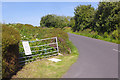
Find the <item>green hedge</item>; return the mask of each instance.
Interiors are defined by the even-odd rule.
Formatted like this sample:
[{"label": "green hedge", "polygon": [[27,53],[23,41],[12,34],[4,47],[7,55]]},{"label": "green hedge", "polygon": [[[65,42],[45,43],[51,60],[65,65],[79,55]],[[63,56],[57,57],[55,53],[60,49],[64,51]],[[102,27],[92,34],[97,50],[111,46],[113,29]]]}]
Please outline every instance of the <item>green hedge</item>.
[{"label": "green hedge", "polygon": [[68,34],[62,30],[58,28],[47,28],[33,27],[32,25],[26,24],[5,24],[1,27],[3,28],[2,31],[2,50],[3,56],[2,54],[3,58],[3,68],[2,70],[3,74],[3,78],[5,78],[11,76],[11,74],[15,73],[15,71],[17,71],[19,66],[18,63],[18,59],[19,51],[22,51],[18,48],[23,45],[19,43],[21,37],[21,40],[26,40],[30,41],[38,39],[42,39],[52,37],[58,37],[58,41],[59,49],[60,53],[65,54],[69,54],[71,51],[69,44],[69,41]]},{"label": "green hedge", "polygon": [[14,75],[15,71],[17,71],[19,65],[18,64],[18,58],[19,48],[18,44],[20,40],[20,36],[19,32],[12,27],[6,26],[8,25],[3,24],[2,27],[2,77],[5,78],[9,78],[13,73]]},{"label": "green hedge", "polygon": [[67,54],[71,53],[70,52],[70,49],[67,43],[69,41],[68,34],[59,28],[48,28],[34,27],[32,25],[26,24],[9,24],[7,25],[12,26],[20,32],[21,38],[23,40],[28,40],[28,41],[32,40],[41,39],[53,37],[58,37],[58,43],[60,51],[60,53]]}]

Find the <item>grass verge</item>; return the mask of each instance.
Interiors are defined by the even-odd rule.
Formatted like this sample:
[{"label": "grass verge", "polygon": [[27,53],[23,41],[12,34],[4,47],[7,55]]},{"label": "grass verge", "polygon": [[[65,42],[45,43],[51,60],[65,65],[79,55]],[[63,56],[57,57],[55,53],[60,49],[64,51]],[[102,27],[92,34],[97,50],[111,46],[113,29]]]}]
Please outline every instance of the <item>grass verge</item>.
[{"label": "grass verge", "polygon": [[67,72],[70,66],[74,63],[75,63],[78,57],[78,51],[76,47],[70,42],[67,43],[70,45],[71,50],[71,54],[67,54],[62,56],[54,56],[55,58],[63,60],[61,61],[56,63],[48,60],[47,59],[39,60],[39,59],[33,62],[27,64],[19,71],[18,71],[16,75],[12,76],[12,79],[17,78],[61,78],[65,72]]},{"label": "grass verge", "polygon": [[66,32],[76,34],[76,35],[80,35],[93,38],[106,41],[114,43],[119,44],[120,42],[119,40],[113,39],[108,35],[107,36],[105,35],[101,36],[94,32],[92,33],[91,31],[91,33],[86,30],[87,31],[83,30],[85,31],[73,32],[70,27],[68,27],[63,30]]}]

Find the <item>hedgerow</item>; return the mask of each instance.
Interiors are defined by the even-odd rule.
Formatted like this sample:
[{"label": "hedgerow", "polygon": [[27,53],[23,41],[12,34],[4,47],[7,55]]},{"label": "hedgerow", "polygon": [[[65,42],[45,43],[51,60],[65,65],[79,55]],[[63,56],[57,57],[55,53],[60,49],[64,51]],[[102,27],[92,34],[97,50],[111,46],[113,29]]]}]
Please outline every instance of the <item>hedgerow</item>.
[{"label": "hedgerow", "polygon": [[18,44],[20,40],[20,37],[19,32],[12,27],[6,26],[8,25],[3,24],[2,27],[2,77],[5,78],[10,77],[14,72],[15,74],[15,70],[16,72],[19,66],[18,61],[18,59],[19,48]]},{"label": "hedgerow", "polygon": [[68,34],[59,28],[48,28],[34,27],[32,25],[24,24],[26,25],[22,24],[12,24],[8,26],[12,26],[16,29],[19,30],[21,37],[22,40],[26,40],[31,41],[32,40],[41,39],[53,37],[57,37],[58,39],[59,48],[61,53],[68,54],[70,51],[68,44],[67,46],[67,41],[69,41]]},{"label": "hedgerow", "polygon": [[[24,52],[24,50],[18,47],[22,47],[21,41],[20,40],[30,41],[42,39],[46,38],[57,37],[58,39],[59,52],[63,54],[67,54],[71,53],[71,50],[69,46],[69,39],[67,33],[62,30],[58,28],[45,28],[35,27],[31,25],[27,24],[3,24],[2,27],[2,53],[3,65],[2,72],[3,78],[9,77],[18,70],[19,64],[20,59],[18,59],[21,55],[18,53],[23,52]],[[50,52],[55,50],[54,49],[52,46],[47,46],[45,47],[41,47],[38,49],[39,48],[33,49],[30,50],[39,50],[41,48],[47,48],[49,47],[53,49],[48,51]],[[33,54],[38,54],[45,53],[45,51],[41,52],[31,53]],[[29,44],[32,45],[36,45],[39,43],[32,43],[34,44]],[[37,57],[32,57],[33,60],[37,59],[35,58]],[[45,55],[41,55],[43,56],[39,56],[42,57],[47,56]],[[23,57],[25,57],[25,54],[22,54]],[[43,44],[44,44],[44,42],[40,42]],[[24,60],[26,60],[25,58]]]},{"label": "hedgerow", "polygon": [[[26,24],[8,24],[8,25],[13,27],[19,31],[21,36],[21,40],[31,41],[36,40],[47,38],[56,37],[58,38],[59,52],[63,54],[69,54],[71,51],[70,46],[69,48],[68,41],[69,41],[67,33],[62,30],[59,28],[48,28],[34,27],[32,25]],[[30,50],[35,50],[44,49],[42,48],[46,49],[46,46],[45,46],[43,47],[38,48],[40,49],[36,48]],[[32,53],[33,55],[38,53],[39,54],[45,53],[44,51],[42,52],[38,51],[40,52]],[[31,60],[33,60],[37,57],[43,57],[47,55],[43,55],[41,56],[37,56],[33,59]],[[20,48],[19,51],[20,52],[24,52],[24,50]],[[35,45],[37,44],[35,42],[33,45],[29,44],[32,46],[34,45],[38,46],[39,45]],[[22,54],[21,57],[25,57],[25,54]],[[20,44],[20,47],[22,47],[22,44]],[[49,46],[47,46],[47,47],[51,47]],[[51,50],[54,51],[54,49]],[[47,54],[50,55],[52,54]],[[42,43],[43,45],[43,42]]]}]

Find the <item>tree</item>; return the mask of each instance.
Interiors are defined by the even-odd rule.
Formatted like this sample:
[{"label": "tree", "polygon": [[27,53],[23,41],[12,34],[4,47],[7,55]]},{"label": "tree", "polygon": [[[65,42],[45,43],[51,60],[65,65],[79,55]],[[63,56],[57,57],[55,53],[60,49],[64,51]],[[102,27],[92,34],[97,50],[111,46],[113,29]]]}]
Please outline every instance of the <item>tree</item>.
[{"label": "tree", "polygon": [[90,6],[92,5],[79,5],[81,6],[77,6],[74,10],[75,10],[74,14],[75,14],[74,20],[75,18],[75,26],[71,29],[73,29],[73,31],[85,30],[84,29],[88,28],[91,22],[94,18],[94,13],[95,11],[93,7]]},{"label": "tree", "polygon": [[40,23],[41,27],[55,27],[56,23],[55,16],[53,15],[45,15],[47,16],[43,16],[41,19]]},{"label": "tree", "polygon": [[48,27],[48,28],[52,27],[57,28],[61,28],[65,27],[69,25],[69,21],[70,17],[66,16],[68,17],[64,16],[57,16],[53,14],[52,15],[48,14],[50,15],[43,16],[41,19],[40,24],[41,27]]},{"label": "tree", "polygon": [[69,27],[74,27],[75,25],[75,21],[73,16],[70,20],[69,25]]},{"label": "tree", "polygon": [[97,13],[96,11],[95,16],[93,22],[92,21],[93,27],[90,28],[96,31],[100,34],[104,34],[105,32],[110,33],[117,29],[118,25],[119,27],[120,21],[119,22],[120,18],[119,16],[120,14],[120,6],[119,8],[120,2],[100,2],[98,8]]}]

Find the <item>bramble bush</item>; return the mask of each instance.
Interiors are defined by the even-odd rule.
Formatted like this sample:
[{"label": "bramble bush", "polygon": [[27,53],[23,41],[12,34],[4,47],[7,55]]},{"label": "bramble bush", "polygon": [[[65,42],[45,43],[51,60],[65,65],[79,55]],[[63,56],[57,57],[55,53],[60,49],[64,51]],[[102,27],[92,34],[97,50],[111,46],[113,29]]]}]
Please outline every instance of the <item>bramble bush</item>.
[{"label": "bramble bush", "polygon": [[21,37],[22,40],[26,40],[31,41],[32,40],[41,39],[53,37],[57,37],[58,39],[58,43],[60,52],[66,54],[67,54],[71,51],[69,51],[69,46],[67,45],[67,41],[69,41],[68,34],[59,28],[48,28],[34,27],[30,25],[27,25],[27,26],[23,24],[12,24],[8,26],[12,26],[16,29],[19,30]]},{"label": "bramble bush", "polygon": [[[69,39],[67,33],[62,30],[59,28],[47,28],[35,27],[31,25],[27,24],[23,24],[17,23],[19,24],[3,24],[2,27],[3,28],[2,31],[2,50],[3,62],[3,66],[2,70],[3,74],[2,73],[3,77],[4,78],[9,77],[18,70],[19,64],[18,60],[18,56],[22,56],[25,57],[25,54],[19,55],[19,53],[25,51],[22,49],[18,47],[22,47],[22,45],[20,39],[22,40],[29,41],[37,40],[46,38],[57,37],[58,39],[59,52],[63,54],[67,54],[71,53],[71,49]],[[55,51],[54,46],[44,46],[46,47],[42,47],[31,49],[34,50],[38,50],[46,48],[53,48],[50,50],[48,50],[48,52]],[[32,53],[33,55],[36,54],[42,54],[46,52],[47,51]],[[29,45],[35,46],[36,45],[40,45],[37,43],[33,43]],[[47,55],[46,53],[45,55],[39,56],[38,57],[42,58]],[[32,59],[36,60],[36,57],[32,57]],[[42,44],[44,44],[44,42],[39,43]],[[28,58],[23,59],[25,60]],[[49,55],[51,55],[51,54],[47,54]]]},{"label": "bramble bush", "polygon": [[[58,38],[59,52],[63,54],[68,54],[72,51],[71,50],[69,46],[68,41],[69,41],[67,33],[62,30],[59,28],[47,28],[35,27],[31,25],[27,24],[8,24],[6,25],[11,26],[18,30],[20,32],[21,40],[31,41],[36,40],[47,38],[56,37]],[[35,53],[33,52],[32,54],[34,55],[38,53],[39,54],[46,53],[43,51],[44,52],[40,51]],[[42,46],[44,47],[39,47],[39,50],[43,49],[47,49],[46,48],[46,46]],[[33,43],[32,45],[30,44],[32,46],[40,46],[36,44],[38,43]],[[38,58],[44,57],[47,55],[43,55],[41,56],[37,56],[34,58],[40,57]],[[19,49],[19,52],[24,52],[24,51],[23,49]],[[54,49],[52,49],[47,52],[55,51],[54,50]],[[25,57],[25,54],[22,54],[21,57]],[[33,50],[38,50],[37,48],[33,48],[35,49],[30,49]],[[54,47],[51,46],[47,46],[47,47],[52,48]],[[21,47],[22,47],[22,44],[18,45]],[[44,44],[42,41],[41,44]],[[47,54],[50,55],[51,55],[51,54]],[[53,54],[55,53],[51,53]]]},{"label": "bramble bush", "polygon": [[3,24],[2,27],[2,77],[4,78],[8,78],[13,74],[14,74],[16,70],[17,70],[19,66],[18,61],[19,48],[18,44],[20,40],[20,37],[19,32],[12,27],[6,26],[8,25]]}]

